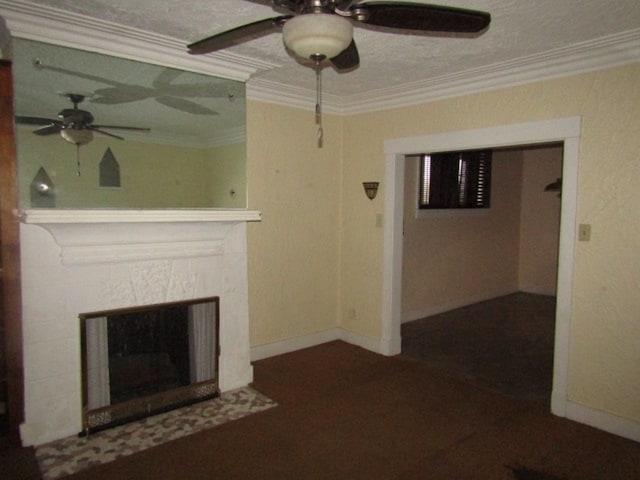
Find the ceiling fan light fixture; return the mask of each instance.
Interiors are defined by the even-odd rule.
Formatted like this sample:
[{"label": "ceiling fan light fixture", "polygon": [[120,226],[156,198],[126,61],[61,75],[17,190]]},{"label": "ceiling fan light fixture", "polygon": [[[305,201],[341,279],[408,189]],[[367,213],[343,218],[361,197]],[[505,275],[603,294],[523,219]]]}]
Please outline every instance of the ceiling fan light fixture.
[{"label": "ceiling fan light fixture", "polygon": [[72,144],[78,146],[86,144],[92,141],[93,137],[93,133],[90,129],[85,129],[65,128],[60,131],[60,134],[63,139]]},{"label": "ceiling fan light fixture", "polygon": [[349,46],[353,37],[353,24],[347,19],[335,14],[313,13],[315,14],[298,15],[288,20],[283,27],[283,40],[285,45],[298,56],[306,59],[319,57],[334,58]]}]

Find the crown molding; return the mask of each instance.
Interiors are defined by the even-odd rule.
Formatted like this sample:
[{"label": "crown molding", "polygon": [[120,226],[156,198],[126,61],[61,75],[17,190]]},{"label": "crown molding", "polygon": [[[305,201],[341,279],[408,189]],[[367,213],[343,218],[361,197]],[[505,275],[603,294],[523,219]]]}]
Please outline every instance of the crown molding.
[{"label": "crown molding", "polygon": [[279,65],[225,52],[217,52],[212,54],[192,56],[186,52],[185,41],[136,29],[74,13],[18,0],[0,0],[0,16],[5,19],[7,27],[13,37],[44,42],[79,49],[185,70],[236,80],[244,81],[257,72],[274,68]]},{"label": "crown molding", "polygon": [[[417,82],[342,97],[325,95],[323,103],[326,112],[347,115],[371,112],[431,102],[448,98],[510,87],[559,77],[563,77],[639,62],[640,58],[640,28],[555,49],[541,53]],[[246,98],[265,102],[285,104],[289,106],[313,110],[314,106],[315,91],[293,87],[284,84],[256,79],[249,79]]]},{"label": "crown molding", "polygon": [[[316,104],[316,91],[258,78],[251,78],[246,85],[246,96],[248,100],[257,100],[263,102],[283,105],[306,110],[315,110]],[[344,101],[343,97],[322,92],[322,109],[324,113],[335,114],[342,114],[343,110],[342,105]]]}]

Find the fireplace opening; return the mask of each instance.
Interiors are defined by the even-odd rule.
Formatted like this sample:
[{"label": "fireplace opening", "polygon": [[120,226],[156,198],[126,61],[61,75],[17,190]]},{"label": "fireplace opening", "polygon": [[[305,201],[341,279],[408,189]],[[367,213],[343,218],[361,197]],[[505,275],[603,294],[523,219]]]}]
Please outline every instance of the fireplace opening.
[{"label": "fireplace opening", "polygon": [[219,298],[211,297],[196,300],[81,314],[83,402],[83,434],[90,433],[219,395],[218,372],[219,340]]}]

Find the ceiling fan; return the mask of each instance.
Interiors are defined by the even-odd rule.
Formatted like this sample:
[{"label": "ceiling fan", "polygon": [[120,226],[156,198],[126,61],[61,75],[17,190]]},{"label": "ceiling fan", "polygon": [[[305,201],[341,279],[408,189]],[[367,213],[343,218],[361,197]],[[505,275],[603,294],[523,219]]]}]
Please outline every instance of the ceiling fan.
[{"label": "ceiling fan", "polygon": [[25,116],[16,116],[16,122],[20,124],[37,125],[42,127],[33,131],[34,134],[44,136],[58,134],[69,143],[79,146],[90,142],[93,138],[93,132],[121,140],[125,138],[106,131],[103,129],[112,129],[136,131],[150,131],[150,128],[108,125],[97,125],[93,123],[94,119],[93,115],[89,112],[78,108],[78,105],[85,99],[85,95],[70,93],[63,95],[73,104],[73,108],[67,108],[60,111],[57,115],[57,119],[51,119],[39,117]]},{"label": "ceiling fan", "polygon": [[269,4],[277,11],[287,12],[286,14],[261,20],[218,33],[188,45],[189,54],[204,54],[223,49],[282,29],[284,45],[299,57],[312,60],[316,65],[327,59],[338,71],[351,70],[359,65],[358,49],[353,38],[353,25],[378,27],[383,30],[399,33],[425,32],[430,33],[478,33],[485,29],[491,21],[490,13],[472,10],[410,2],[339,0],[247,0],[256,3]]},{"label": "ceiling fan", "polygon": [[321,147],[323,135],[321,116],[321,78],[322,64],[329,61],[338,72],[350,71],[358,67],[360,60],[357,46],[353,38],[353,25],[366,26],[395,33],[448,33],[469,34],[482,32],[489,25],[491,18],[489,13],[479,11],[411,2],[342,0],[247,0],[257,3],[270,5],[284,15],[263,19],[216,34],[187,45],[190,54],[204,54],[227,48],[282,29],[284,45],[299,58],[312,61],[316,71],[316,118],[318,142]]}]

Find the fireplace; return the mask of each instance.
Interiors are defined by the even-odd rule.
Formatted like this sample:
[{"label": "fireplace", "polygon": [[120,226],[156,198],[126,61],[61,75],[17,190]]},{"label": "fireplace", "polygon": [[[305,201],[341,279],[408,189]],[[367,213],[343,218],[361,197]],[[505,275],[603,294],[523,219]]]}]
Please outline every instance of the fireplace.
[{"label": "fireplace", "polygon": [[79,315],[216,298],[219,311],[219,342],[217,388],[221,393],[248,385],[252,380],[250,357],[246,241],[247,222],[260,221],[260,212],[242,210],[29,210],[22,212],[21,239],[24,358],[25,372],[25,422],[20,426],[23,445],[37,445],[74,435],[83,430],[82,336]]},{"label": "fireplace", "polygon": [[83,435],[172,409],[218,396],[219,298],[212,297],[202,299],[81,314],[80,318],[82,366]]}]

